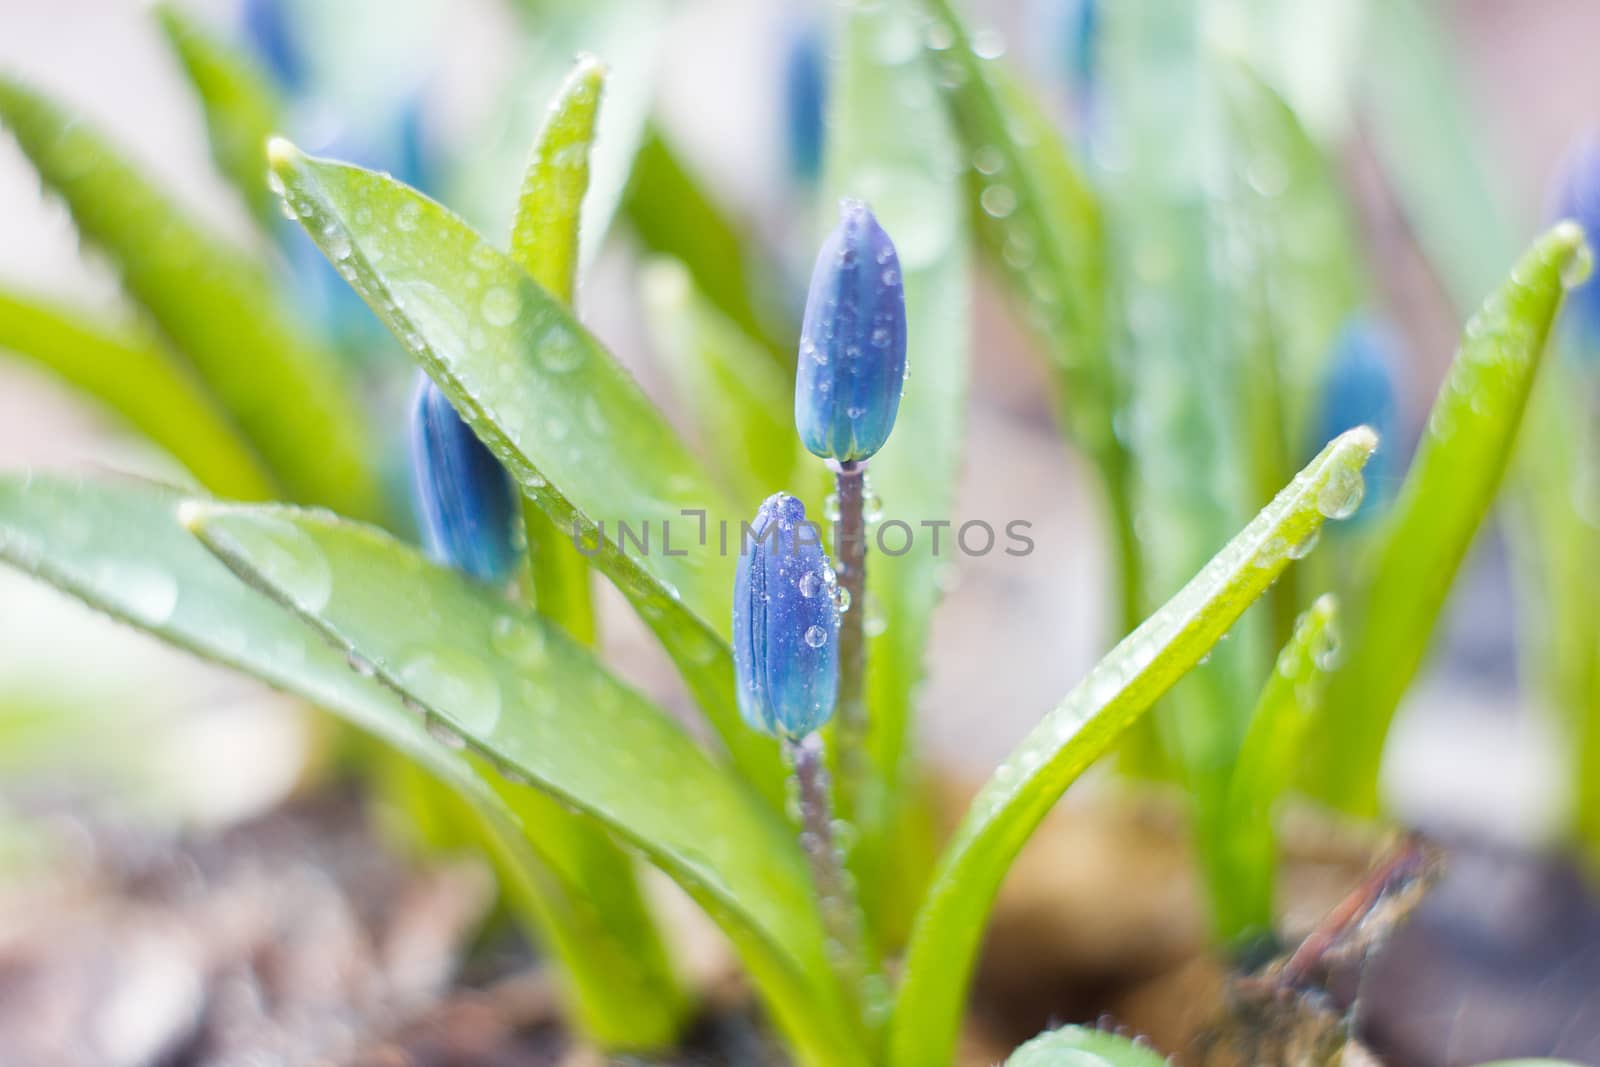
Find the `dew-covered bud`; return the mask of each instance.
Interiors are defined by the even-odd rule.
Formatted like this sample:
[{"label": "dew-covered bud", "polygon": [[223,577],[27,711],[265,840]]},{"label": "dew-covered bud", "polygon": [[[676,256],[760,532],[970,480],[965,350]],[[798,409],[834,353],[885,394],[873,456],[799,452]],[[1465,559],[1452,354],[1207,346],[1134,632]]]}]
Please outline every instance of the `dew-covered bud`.
[{"label": "dew-covered bud", "polygon": [[1318,435],[1312,444],[1316,450],[1340,434],[1363,424],[1378,432],[1380,445],[1364,469],[1364,479],[1378,491],[1368,494],[1361,510],[1365,514],[1392,488],[1398,468],[1396,435],[1398,420],[1396,377],[1401,359],[1401,346],[1392,328],[1376,320],[1355,316],[1344,325],[1333,346],[1326,372],[1318,422]]},{"label": "dew-covered bud", "polygon": [[796,498],[779,492],[765,500],[752,523],[744,527],[735,580],[733,616],[733,650],[739,706],[749,726],[775,736],[798,740],[822,726],[832,715],[837,697],[839,612],[835,600],[836,581],[815,524],[806,521],[804,506]]},{"label": "dew-covered bud", "polygon": [[[1557,219],[1571,219],[1580,225],[1591,243],[1600,243],[1600,130],[1591,130],[1576,141],[1568,151],[1559,170],[1554,199],[1554,214]],[[1581,332],[1582,342],[1590,349],[1600,347],[1600,283],[1592,277],[1567,294],[1566,313]]]},{"label": "dew-covered bud", "polygon": [[798,431],[805,448],[819,457],[841,461],[866,460],[882,447],[893,428],[905,380],[907,335],[903,285],[896,248],[865,203],[857,200],[842,201],[840,223],[823,243],[814,268],[804,316],[798,360],[795,412]]},{"label": "dew-covered bud", "polygon": [[424,374],[419,372],[410,425],[410,447],[415,504],[420,528],[429,554],[437,561],[456,568],[486,582],[501,583],[511,578],[519,559],[516,531],[519,513],[517,492],[507,472],[456,412],[443,392]]}]

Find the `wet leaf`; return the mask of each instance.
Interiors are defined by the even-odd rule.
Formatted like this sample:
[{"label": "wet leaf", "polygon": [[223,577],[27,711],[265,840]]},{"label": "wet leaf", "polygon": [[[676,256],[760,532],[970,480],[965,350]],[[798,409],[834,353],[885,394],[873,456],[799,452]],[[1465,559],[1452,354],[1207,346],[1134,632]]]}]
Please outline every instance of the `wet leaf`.
[{"label": "wet leaf", "polygon": [[1336,597],[1326,593],[1301,615],[1259,697],[1232,773],[1228,799],[1228,835],[1221,845],[1229,851],[1229,868],[1235,875],[1234,893],[1218,903],[1216,922],[1222,943],[1241,946],[1249,940],[1274,934],[1274,904],[1278,862],[1275,806],[1290,785],[1308,726],[1320,708],[1325,685],[1337,659]]},{"label": "wet leaf", "polygon": [[448,747],[466,747],[600,822],[682,884],[726,931],[798,1047],[816,1062],[851,1062],[854,1036],[843,1028],[844,1013],[826,961],[822,928],[802,855],[786,822],[758,801],[746,785],[711,761],[679,726],[640,695],[612,679],[583,648],[490,589],[434,564],[381,532],[322,514],[277,507],[190,505],[185,522],[239,575],[296,611],[330,639],[371,665],[375,677],[405,696],[426,717],[431,735]]},{"label": "wet leaf", "polygon": [[114,261],[127,292],[139,302],[236,423],[276,477],[295,499],[371,518],[381,511],[363,410],[338,373],[336,358],[303,334],[260,265],[200,227],[128,163],[82,119],[18,83],[0,77],[0,116],[47,185],[65,200],[81,233]]},{"label": "wet leaf", "polygon": [[1006,1067],[1088,1067],[1092,1065],[1108,1067],[1165,1067],[1168,1061],[1148,1047],[1111,1033],[1079,1026],[1067,1026],[1038,1036],[1017,1049],[1006,1061]]},{"label": "wet leaf", "polygon": [[1407,476],[1356,589],[1348,657],[1330,684],[1325,713],[1313,728],[1311,785],[1320,795],[1358,814],[1376,813],[1379,763],[1389,723],[1431,644],[1432,633],[1454,577],[1494,499],[1508,462],[1563,291],[1591,268],[1592,256],[1577,225],[1563,222],[1540,239],[1519,261],[1510,277],[1467,324],[1464,340],[1437,398]]},{"label": "wet leaf", "polygon": [[783,774],[775,743],[746,729],[737,714],[727,636],[731,625],[731,588],[742,514],[731,505],[624,368],[574,319],[570,311],[523,270],[441,206],[386,176],[344,164],[308,158],[284,142],[275,142],[273,164],[305,229],[447,394],[460,414],[506,466],[526,494],[632,602],[671,654],[739,768],[776,804],[781,804]]},{"label": "wet leaf", "polygon": [[898,1067],[947,1062],[952,1056],[969,979],[990,908],[1012,860],[1059,797],[1155,701],[1204,657],[1244,612],[1313,539],[1324,522],[1361,482],[1361,468],[1378,443],[1370,431],[1360,427],[1337,438],[1165,605],[1107,655],[1026,738],[980,791],[941,859],[931,888],[917,916],[890,1033],[890,1062]]}]

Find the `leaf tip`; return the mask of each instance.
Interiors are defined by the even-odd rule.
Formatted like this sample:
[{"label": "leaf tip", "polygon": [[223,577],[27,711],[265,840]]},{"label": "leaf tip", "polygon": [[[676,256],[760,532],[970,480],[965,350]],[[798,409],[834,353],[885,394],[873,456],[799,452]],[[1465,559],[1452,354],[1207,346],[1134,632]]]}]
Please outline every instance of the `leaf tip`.
[{"label": "leaf tip", "polygon": [[305,158],[303,152],[285,137],[274,135],[267,140],[266,153],[269,166],[275,172],[282,172],[294,169],[299,162]]},{"label": "leaf tip", "polygon": [[1335,454],[1346,455],[1353,452],[1362,465],[1377,448],[1380,442],[1378,432],[1369,425],[1360,425],[1344,432],[1333,442]]},{"label": "leaf tip", "polygon": [[180,525],[191,534],[198,536],[217,509],[205,501],[194,499],[186,499],[179,503],[177,509],[177,518]]}]

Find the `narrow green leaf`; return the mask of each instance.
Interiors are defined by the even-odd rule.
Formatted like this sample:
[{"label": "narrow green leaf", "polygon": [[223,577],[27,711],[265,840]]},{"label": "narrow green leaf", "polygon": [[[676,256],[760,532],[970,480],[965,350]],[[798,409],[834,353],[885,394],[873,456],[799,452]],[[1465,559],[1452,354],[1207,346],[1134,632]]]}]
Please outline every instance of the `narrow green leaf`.
[{"label": "narrow green leaf", "polygon": [[1112,1033],[1078,1026],[1068,1026],[1038,1036],[1017,1049],[1006,1061],[1006,1067],[1086,1067],[1091,1064],[1113,1067],[1165,1067],[1167,1060],[1149,1048]]},{"label": "narrow green leaf", "polygon": [[649,329],[679,398],[697,432],[701,453],[733,497],[752,514],[767,495],[787,487],[801,452],[793,422],[793,381],[771,361],[769,354],[699,292],[689,272],[677,260],[656,260],[646,266],[641,285]]},{"label": "narrow green leaf", "polygon": [[1337,437],[1176,595],[1116,648],[1034,729],[981,790],[942,857],[931,888],[917,916],[891,1029],[890,1063],[898,1067],[950,1062],[970,976],[992,902],[1012,860],[1059,797],[1149,706],[1204,657],[1246,609],[1311,542],[1328,516],[1338,514],[1361,482],[1361,468],[1378,443],[1374,434],[1363,426]]},{"label": "narrow green leaf", "polygon": [[84,120],[12,80],[0,78],[0,116],[46,183],[65,200],[81,233],[109,256],[121,272],[123,284],[225,408],[282,485],[297,499],[368,517],[381,513],[362,407],[338,375],[336,359],[302,334],[260,266],[202,229],[110,147]]},{"label": "narrow green leaf", "polygon": [[[906,296],[910,369],[893,435],[870,463],[869,479],[888,514],[914,524],[951,515],[961,462],[970,347],[968,248],[956,142],[937,95],[929,63],[918,48],[903,45],[916,39],[920,19],[909,0],[856,4],[847,9],[832,97],[823,216],[831,227],[841,196],[868,201],[897,245]],[[876,791],[863,797],[860,811],[847,813],[859,824],[856,866],[868,910],[888,942],[904,936],[905,922],[926,873],[895,861],[895,842],[908,828],[920,795],[912,768],[912,695],[926,668],[923,661],[932,614],[940,595],[939,573],[951,563],[935,553],[932,539],[917,538],[903,555],[871,552],[867,562],[869,603],[852,610],[880,611],[887,625],[880,637],[869,638],[867,692],[868,753]]]},{"label": "narrow green leaf", "polygon": [[0,348],[38,364],[104,404],[184,466],[202,486],[219,495],[244,500],[265,500],[274,496],[273,480],[210,396],[158,341],[137,329],[90,325],[91,316],[0,290]]},{"label": "narrow green leaf", "polygon": [[1235,891],[1219,903],[1217,922],[1223,943],[1240,946],[1253,939],[1272,935],[1278,848],[1273,809],[1292,781],[1306,730],[1319,709],[1325,685],[1337,653],[1336,597],[1326,593],[1301,615],[1255,705],[1249,728],[1234,768],[1229,792],[1226,847]]},{"label": "narrow green leaf", "polygon": [[737,711],[728,638],[740,517],[624,368],[550,295],[519,266],[442,207],[392,179],[348,165],[310,159],[285,142],[276,141],[272,163],[307,231],[436,381],[530,497],[632,601],[673,658],[738,767],[776,805],[782,805],[783,772],[775,743],[744,726]]},{"label": "narrow green leaf", "polygon": [[[581,212],[590,177],[590,155],[595,136],[606,70],[597,59],[582,56],[553,101],[545,123],[534,142],[511,232],[511,254],[536,282],[569,307],[573,304],[577,283]],[[524,502],[532,590],[542,614],[556,621],[580,642],[592,644],[595,638],[595,619],[587,564],[572,544],[570,531],[563,531],[533,503]]]},{"label": "narrow green leaf", "polygon": [[[657,1045],[675,1035],[681,1006],[632,956],[632,947],[607,930],[593,909],[580,865],[518,817],[517,807],[543,799],[523,787],[523,799],[502,800],[483,767],[438,743],[392,691],[352,669],[344,653],[329,646],[293,615],[243,585],[176,521],[181,493],[128,479],[95,483],[41,476],[0,479],[0,559],[36,576],[104,612],[180,648],[244,672],[331,711],[413,759],[467,798],[493,830],[493,847],[511,857],[522,878],[537,882],[545,939],[569,972],[575,1012],[599,1041]],[[600,1024],[620,1017],[629,1020],[625,1033],[604,1029]]]},{"label": "narrow green leaf", "polygon": [[727,931],[796,1043],[815,1062],[853,1062],[854,1039],[827,964],[822,926],[802,855],[787,824],[742,783],[710,760],[668,715],[609,676],[583,648],[491,590],[438,565],[379,531],[311,511],[190,504],[185,521],[235,572],[299,613],[423,711],[433,734],[450,745],[466,744],[514,775],[524,776],[561,801],[596,818],[682,884]]},{"label": "narrow green leaf", "polygon": [[576,285],[581,207],[590,182],[590,162],[606,68],[591,55],[580,59],[550,105],[550,112],[536,139],[523,181],[511,233],[511,256],[545,289],[566,304],[572,304]]},{"label": "narrow green leaf", "polygon": [[211,153],[217,167],[239,193],[263,227],[271,230],[279,224],[277,199],[267,185],[265,146],[269,137],[284,128],[281,102],[269,79],[247,54],[217,38],[212,32],[168,1],[155,5],[157,21],[182,66],[203,107]]},{"label": "narrow green leaf", "polygon": [[772,302],[758,283],[771,272],[770,265],[757,262],[748,250],[753,246],[683,162],[658,125],[650,125],[641,144],[623,205],[626,220],[645,248],[654,254],[676,258],[691,272],[697,288],[734,324],[766,347],[777,366],[792,372],[799,333],[768,309]]},{"label": "narrow green leaf", "polygon": [[1350,653],[1331,683],[1325,713],[1315,726],[1313,785],[1318,794],[1359,814],[1376,813],[1379,764],[1390,721],[1430,646],[1433,629],[1455,575],[1493,501],[1515,443],[1522,417],[1564,289],[1589,271],[1593,260],[1579,226],[1563,222],[1537,241],[1468,324],[1462,346],[1442,386],[1407,477],[1374,549],[1358,603],[1353,604]]}]

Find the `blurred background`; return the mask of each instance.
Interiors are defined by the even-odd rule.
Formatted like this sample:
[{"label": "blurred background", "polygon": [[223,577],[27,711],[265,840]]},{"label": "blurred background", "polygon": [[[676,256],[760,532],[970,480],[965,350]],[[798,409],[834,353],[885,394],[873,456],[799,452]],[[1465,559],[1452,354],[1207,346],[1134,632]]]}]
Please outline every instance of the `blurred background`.
[{"label": "blurred background", "polygon": [[[937,624],[923,704],[923,745],[931,761],[963,777],[983,775],[1111,643],[1106,566],[1096,492],[1050,422],[1042,361],[991,286],[981,285],[976,313],[975,378],[959,518],[1031,522],[1038,551],[1027,557],[961,558]],[[0,772],[13,779],[71,768],[79,788],[117,796],[123,809],[218,824],[269,808],[296,783],[313,731],[270,692],[106,622],[20,574],[0,570]],[[1558,824],[1566,802],[1550,718],[1518,686],[1505,551],[1495,533],[1483,538],[1450,606],[1442,651],[1407,701],[1389,750],[1384,782],[1395,810],[1421,824],[1534,841]],[[821,12],[785,0],[689,0],[673,5],[660,40],[624,44],[655,68],[660,122],[696,173],[743,225],[770,240],[780,272],[769,288],[798,303],[815,234],[805,223],[810,193],[795,183],[785,108],[793,43]],[[9,0],[0,11],[0,66],[84,111],[134,160],[207,221],[241,242],[261,243],[209,160],[202,116],[166,43],[142,4],[116,0]],[[324,72],[298,138],[312,151],[381,125],[396,100],[412,100],[418,140],[429,158],[452,158],[481,135],[517,62],[514,13],[493,0],[387,3],[358,0],[306,18],[336,36],[349,65]],[[1442,5],[1497,185],[1529,234],[1545,212],[1552,172],[1569,139],[1600,116],[1600,74],[1590,44],[1600,37],[1600,7],[1582,0],[1545,0],[1537,5],[1463,0]],[[1327,115],[1323,121],[1349,125],[1344,166],[1386,312],[1403,335],[1402,426],[1415,427],[1452,353],[1459,325],[1380,181],[1358,117]],[[59,383],[0,352],[0,468],[117,468],[179,478],[169,461]],[[117,279],[79,244],[64,208],[41,194],[38,179],[7,136],[0,137],[0,283],[118,313]],[[666,408],[674,405],[640,321],[640,249],[619,225],[582,285],[581,314]],[[1069,67],[1065,37],[1041,33],[1049,3],[985,3],[976,15],[1003,29],[1039,85],[1062,87]],[[612,603],[606,629],[623,671],[658,692],[673,676],[648,635]],[[1361,70],[1361,41],[1333,16],[1322,54],[1303,57],[1304,77],[1315,78],[1342,49]],[[242,5],[222,0],[181,4],[220,29],[241,26]],[[372,402],[397,417],[405,398],[378,391]]]}]

